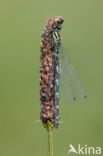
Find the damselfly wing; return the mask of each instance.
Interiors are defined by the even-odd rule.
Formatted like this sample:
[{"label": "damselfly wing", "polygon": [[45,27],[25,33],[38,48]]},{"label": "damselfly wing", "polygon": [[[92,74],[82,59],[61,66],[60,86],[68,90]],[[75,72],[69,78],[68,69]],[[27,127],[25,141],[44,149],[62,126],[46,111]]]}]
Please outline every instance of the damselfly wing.
[{"label": "damselfly wing", "polygon": [[60,49],[60,53],[61,73],[60,82],[62,87],[61,87],[63,92],[64,98],[65,96],[66,101],[68,101],[68,103],[72,104],[76,102],[76,101],[80,103],[84,103],[86,99],[86,97],[87,97],[84,89],[80,80],[76,71],[70,61],[66,52],[65,51],[63,46],[61,45]]}]

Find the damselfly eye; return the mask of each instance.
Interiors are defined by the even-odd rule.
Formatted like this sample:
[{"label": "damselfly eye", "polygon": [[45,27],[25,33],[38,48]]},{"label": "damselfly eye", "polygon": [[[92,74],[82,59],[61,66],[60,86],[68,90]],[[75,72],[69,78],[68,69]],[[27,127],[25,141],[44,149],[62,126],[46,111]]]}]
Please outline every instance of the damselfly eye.
[{"label": "damselfly eye", "polygon": [[58,25],[59,26],[53,25],[53,29],[61,30],[60,29],[62,28],[60,27],[62,26]]},{"label": "damselfly eye", "polygon": [[54,30],[56,28],[58,27],[55,25],[53,25]]},{"label": "damselfly eye", "polygon": [[56,28],[60,30],[61,28],[61,26],[59,26]]},{"label": "damselfly eye", "polygon": [[53,28],[56,30],[61,30],[61,27],[59,26],[54,26]]}]

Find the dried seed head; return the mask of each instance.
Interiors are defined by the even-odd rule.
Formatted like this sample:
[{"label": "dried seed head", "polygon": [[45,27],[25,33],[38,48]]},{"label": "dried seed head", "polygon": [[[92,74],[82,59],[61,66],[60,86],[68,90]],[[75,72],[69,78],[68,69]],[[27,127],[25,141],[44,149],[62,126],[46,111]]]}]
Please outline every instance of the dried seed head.
[{"label": "dried seed head", "polygon": [[52,125],[55,124],[55,90],[55,62],[53,53],[54,49],[52,34],[53,32],[53,27],[54,25],[59,27],[63,22],[64,21],[62,17],[58,16],[52,16],[52,17],[48,19],[45,26],[44,25],[44,30],[42,36],[41,34],[42,39],[41,44],[40,50],[41,48],[40,63],[41,61],[40,72],[40,84],[41,88],[40,91],[41,109],[40,118],[45,126],[51,123]]}]

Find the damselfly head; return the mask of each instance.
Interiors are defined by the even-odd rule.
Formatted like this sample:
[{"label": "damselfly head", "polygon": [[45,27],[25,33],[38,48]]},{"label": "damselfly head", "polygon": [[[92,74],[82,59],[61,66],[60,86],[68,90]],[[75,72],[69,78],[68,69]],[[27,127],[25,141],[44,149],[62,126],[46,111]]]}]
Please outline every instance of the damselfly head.
[{"label": "damselfly head", "polygon": [[64,21],[64,19],[60,16],[53,16],[51,17],[47,20],[46,28],[47,26],[48,28],[48,30],[52,32],[53,31],[56,29],[59,30],[61,29],[61,26]]},{"label": "damselfly head", "polygon": [[60,26],[62,25],[55,26],[57,25],[53,25],[52,27],[54,31],[55,30],[60,31],[62,27]]},{"label": "damselfly head", "polygon": [[61,28],[61,24],[65,21],[64,20],[62,17],[58,16],[54,16],[54,22],[52,26],[53,30],[59,30],[57,31],[61,30],[62,26]]}]

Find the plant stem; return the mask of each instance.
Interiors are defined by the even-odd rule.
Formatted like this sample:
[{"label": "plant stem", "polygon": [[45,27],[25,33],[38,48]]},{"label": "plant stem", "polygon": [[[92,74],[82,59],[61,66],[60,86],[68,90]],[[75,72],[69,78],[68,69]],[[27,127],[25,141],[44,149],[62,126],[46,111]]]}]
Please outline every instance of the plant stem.
[{"label": "plant stem", "polygon": [[53,135],[53,130],[51,126],[48,126],[48,137],[49,149],[49,156],[53,156],[53,136],[52,133]]}]

